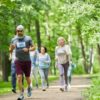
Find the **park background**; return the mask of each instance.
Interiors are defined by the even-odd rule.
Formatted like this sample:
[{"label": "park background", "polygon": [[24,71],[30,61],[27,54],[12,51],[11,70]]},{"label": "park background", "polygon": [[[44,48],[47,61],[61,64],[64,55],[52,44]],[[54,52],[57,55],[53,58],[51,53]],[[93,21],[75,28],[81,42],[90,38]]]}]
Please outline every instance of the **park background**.
[{"label": "park background", "polygon": [[[0,94],[2,94],[10,90],[9,88],[11,87],[10,83],[11,79],[10,74],[10,62],[8,58],[9,58],[9,46],[11,39],[15,34],[16,26],[20,24],[24,25],[25,29],[25,34],[29,35],[33,38],[32,39],[39,49],[40,48],[42,44],[46,46],[51,57],[52,62],[51,63],[50,72],[51,80],[55,80],[58,76],[58,70],[55,65],[55,47],[57,44],[57,37],[62,36],[66,39],[66,43],[70,44],[72,51],[72,60],[76,65],[76,67],[72,74],[82,75],[82,74],[86,75],[86,74],[95,76],[95,77],[91,79],[94,81],[90,84],[94,85],[88,90],[86,96],[87,94],[89,98],[92,98],[92,95],[100,95],[100,90],[98,87],[100,83],[99,72],[100,74],[100,21],[100,0],[0,0],[0,87],[3,93]],[[93,63],[91,63],[91,56],[90,50],[92,49],[93,50],[92,55],[93,53]],[[92,72],[90,71],[91,67],[92,66],[93,66],[93,70]]]}]

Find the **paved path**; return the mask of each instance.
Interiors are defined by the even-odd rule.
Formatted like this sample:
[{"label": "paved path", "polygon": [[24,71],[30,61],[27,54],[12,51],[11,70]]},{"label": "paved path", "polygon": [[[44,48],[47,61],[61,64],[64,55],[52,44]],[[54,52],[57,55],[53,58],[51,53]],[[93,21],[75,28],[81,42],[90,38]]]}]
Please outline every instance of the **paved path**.
[{"label": "paved path", "polygon": [[[90,79],[87,77],[75,77],[72,79],[72,83],[71,88],[68,92],[61,92],[59,89],[59,83],[60,82],[56,81],[51,84],[50,85],[49,89],[45,90],[47,91],[42,91],[41,88],[37,89],[33,89],[32,93],[33,91],[32,97],[27,97],[27,96],[25,92],[25,99],[23,100],[83,100],[82,93],[82,92],[85,88],[90,86]],[[0,96],[0,100],[17,100],[18,94],[11,94],[4,96]]]}]

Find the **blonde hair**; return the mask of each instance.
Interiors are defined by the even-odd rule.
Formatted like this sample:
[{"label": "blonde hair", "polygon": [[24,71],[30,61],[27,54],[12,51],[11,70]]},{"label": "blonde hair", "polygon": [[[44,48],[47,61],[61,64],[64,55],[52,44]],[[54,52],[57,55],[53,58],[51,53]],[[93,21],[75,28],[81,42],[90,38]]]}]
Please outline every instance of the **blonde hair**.
[{"label": "blonde hair", "polygon": [[66,42],[66,41],[64,37],[60,37],[57,39],[57,43],[59,46],[59,41],[62,40],[63,40],[65,44]]}]

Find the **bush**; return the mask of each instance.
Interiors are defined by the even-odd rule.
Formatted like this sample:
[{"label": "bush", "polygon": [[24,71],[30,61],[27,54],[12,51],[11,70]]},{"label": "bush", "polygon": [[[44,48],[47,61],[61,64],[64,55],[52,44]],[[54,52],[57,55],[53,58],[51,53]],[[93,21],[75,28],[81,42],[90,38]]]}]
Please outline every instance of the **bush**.
[{"label": "bush", "polygon": [[93,67],[93,72],[95,73],[99,73],[100,71],[100,67],[97,60],[96,62],[95,60]]},{"label": "bush", "polygon": [[100,78],[98,77],[92,79],[92,83],[91,87],[85,90],[83,94],[86,99],[84,100],[100,100]]},{"label": "bush", "polygon": [[85,73],[84,69],[82,65],[77,65],[75,69],[73,71],[74,74],[85,74]]}]

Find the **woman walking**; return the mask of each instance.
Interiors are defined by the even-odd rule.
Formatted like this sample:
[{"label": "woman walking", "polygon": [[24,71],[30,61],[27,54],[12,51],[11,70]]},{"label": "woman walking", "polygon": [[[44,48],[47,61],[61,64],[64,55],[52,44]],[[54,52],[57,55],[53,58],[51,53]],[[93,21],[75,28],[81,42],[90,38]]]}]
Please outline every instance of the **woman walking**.
[{"label": "woman walking", "polygon": [[55,57],[57,64],[60,74],[60,86],[61,84],[60,90],[63,91],[67,91],[68,87],[68,81],[67,76],[69,64],[70,63],[71,51],[70,46],[65,44],[65,39],[63,37],[59,37],[57,41],[58,46],[56,46],[55,51]]},{"label": "woman walking", "polygon": [[47,52],[47,48],[43,46],[42,46],[40,50],[40,53],[38,54],[37,61],[36,61],[39,67],[39,71],[41,78],[42,86],[42,90],[45,91],[46,91],[46,88],[49,87],[48,75],[51,59],[50,61],[50,57],[48,53]]}]

